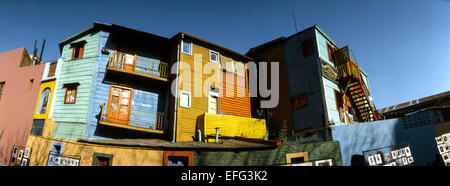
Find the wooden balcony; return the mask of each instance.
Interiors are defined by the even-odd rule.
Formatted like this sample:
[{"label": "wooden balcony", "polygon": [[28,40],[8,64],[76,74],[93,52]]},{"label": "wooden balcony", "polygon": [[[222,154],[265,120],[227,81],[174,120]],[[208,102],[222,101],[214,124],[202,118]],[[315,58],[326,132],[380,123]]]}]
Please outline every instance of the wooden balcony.
[{"label": "wooden balcony", "polygon": [[351,59],[349,51],[348,46],[346,46],[334,52],[333,55],[335,61],[338,69],[338,78],[341,80],[345,80],[349,78],[360,80],[361,80],[361,76],[359,68],[359,66]]},{"label": "wooden balcony", "polygon": [[108,109],[104,106],[108,104],[105,103],[99,107],[101,107],[101,113],[100,117],[99,124],[113,127],[117,127],[127,129],[140,131],[160,134],[164,134],[164,126],[165,114],[161,112],[158,112],[150,110],[133,107],[131,107],[131,111],[129,115],[124,116],[117,115],[119,114],[114,114]]},{"label": "wooden balcony", "polygon": [[115,71],[145,77],[159,80],[167,82],[168,75],[168,63],[162,62],[158,60],[148,58],[136,55],[132,55],[120,52],[114,51],[110,51],[110,55],[108,63],[107,70]]}]

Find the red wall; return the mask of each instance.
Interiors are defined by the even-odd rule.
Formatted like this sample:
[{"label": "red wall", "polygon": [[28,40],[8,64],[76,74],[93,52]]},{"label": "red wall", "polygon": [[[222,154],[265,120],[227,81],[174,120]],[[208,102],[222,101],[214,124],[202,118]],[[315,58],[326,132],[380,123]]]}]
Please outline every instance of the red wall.
[{"label": "red wall", "polygon": [[[0,54],[0,82],[5,82],[0,103],[0,128],[3,132],[3,134],[0,138],[0,163],[7,165],[10,160],[11,152],[14,145],[22,146],[26,146],[27,139],[31,129],[33,121],[33,115],[39,92],[40,84],[45,65],[43,64],[32,66],[19,67],[25,50],[25,48],[21,48],[5,52]],[[30,90],[30,80],[33,79],[33,84]]]}]

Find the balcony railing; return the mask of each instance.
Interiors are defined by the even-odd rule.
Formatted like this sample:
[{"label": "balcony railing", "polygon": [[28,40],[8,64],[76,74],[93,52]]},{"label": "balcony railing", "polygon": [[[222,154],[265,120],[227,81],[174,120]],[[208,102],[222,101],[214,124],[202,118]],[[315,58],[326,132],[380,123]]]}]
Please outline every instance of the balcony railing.
[{"label": "balcony railing", "polygon": [[168,64],[155,59],[148,58],[140,56],[127,54],[122,52],[110,51],[110,55],[108,65],[108,69],[137,75],[156,79],[160,80],[167,81],[168,75]]},{"label": "balcony railing", "polygon": [[355,62],[351,59],[349,51],[348,46],[346,46],[334,52],[333,55],[335,59],[338,70],[338,78],[341,79],[345,79],[349,77],[352,78],[356,79],[361,80],[361,77],[359,67]]},{"label": "balcony railing", "polygon": [[124,118],[123,116],[119,117],[118,114],[113,114],[110,110],[105,107],[106,103],[105,103],[99,107],[101,107],[101,117],[99,123],[105,125],[142,131],[147,132],[159,133],[163,133],[164,127],[164,120],[165,116],[164,113],[135,107],[131,107],[131,111],[129,116]]}]

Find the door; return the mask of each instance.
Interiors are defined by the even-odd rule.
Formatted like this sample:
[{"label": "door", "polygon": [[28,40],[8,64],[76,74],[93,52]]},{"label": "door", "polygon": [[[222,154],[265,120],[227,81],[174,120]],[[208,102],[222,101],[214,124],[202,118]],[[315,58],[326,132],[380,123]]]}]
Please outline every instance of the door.
[{"label": "door", "polygon": [[218,114],[218,97],[214,95],[209,94],[208,99],[208,113],[217,114]]},{"label": "door", "polygon": [[129,121],[131,109],[132,89],[111,85],[110,92],[109,102],[108,103],[107,118],[110,122],[124,124],[129,124]]},{"label": "door", "polygon": [[137,51],[135,44],[135,42],[125,41],[121,41],[118,45],[117,47],[118,57],[117,57],[119,65],[123,70],[130,71],[134,72],[135,70],[136,61]]}]

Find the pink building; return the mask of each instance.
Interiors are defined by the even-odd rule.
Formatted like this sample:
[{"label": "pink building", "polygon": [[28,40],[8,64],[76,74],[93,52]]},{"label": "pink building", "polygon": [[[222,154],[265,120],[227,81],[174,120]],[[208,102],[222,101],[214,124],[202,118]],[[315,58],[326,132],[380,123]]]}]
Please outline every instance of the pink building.
[{"label": "pink building", "polygon": [[22,147],[26,146],[28,136],[30,133],[33,121],[33,116],[40,87],[40,83],[45,66],[44,64],[33,64],[33,61],[25,48],[21,48],[2,53],[0,53],[0,164],[9,165],[9,163],[14,146]]}]

